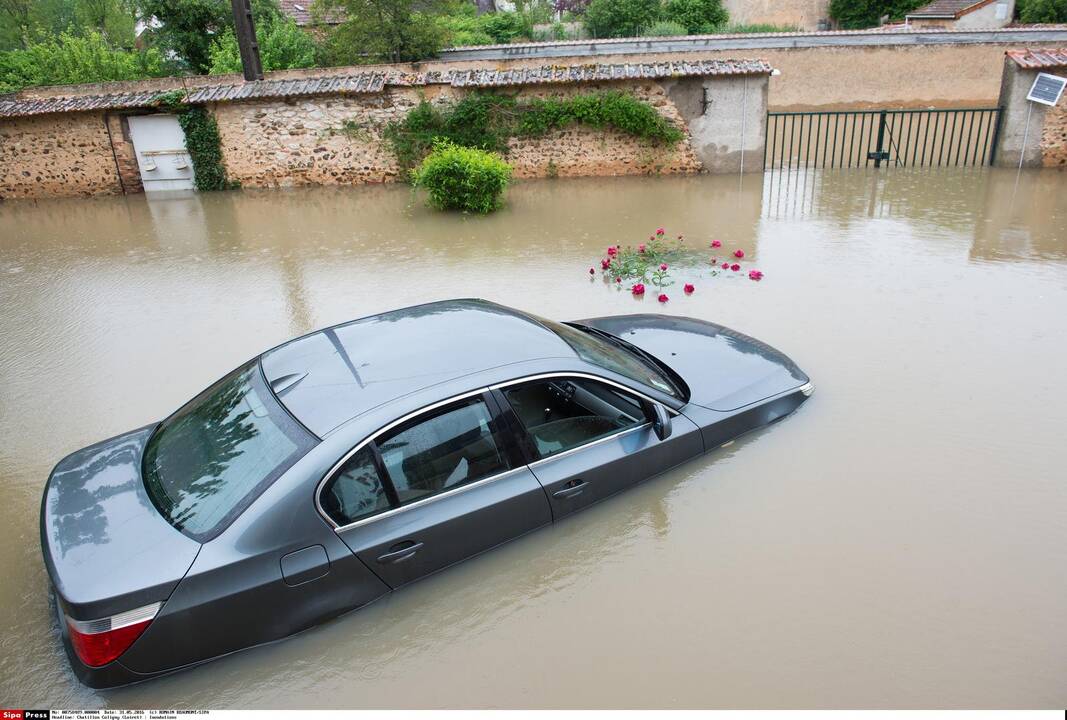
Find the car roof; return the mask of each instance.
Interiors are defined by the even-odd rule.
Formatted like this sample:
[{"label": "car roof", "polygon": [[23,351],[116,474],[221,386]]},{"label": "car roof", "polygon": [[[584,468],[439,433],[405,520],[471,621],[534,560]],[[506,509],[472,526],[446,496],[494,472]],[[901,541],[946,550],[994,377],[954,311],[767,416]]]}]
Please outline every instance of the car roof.
[{"label": "car roof", "polygon": [[291,414],[320,438],[355,416],[401,396],[509,364],[549,358],[578,358],[574,350],[538,317],[481,299],[461,299],[436,302],[387,312],[320,330],[286,343],[262,355],[261,364],[268,383]]}]

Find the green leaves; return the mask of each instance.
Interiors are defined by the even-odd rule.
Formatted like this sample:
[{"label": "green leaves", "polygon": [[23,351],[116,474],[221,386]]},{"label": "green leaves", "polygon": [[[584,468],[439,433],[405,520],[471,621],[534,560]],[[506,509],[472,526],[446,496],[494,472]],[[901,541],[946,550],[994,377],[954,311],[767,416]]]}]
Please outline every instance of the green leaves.
[{"label": "green leaves", "polygon": [[65,33],[46,42],[32,44],[25,49],[0,53],[0,92],[13,92],[28,86],[68,84],[138,79],[165,75],[163,58],[159,50],[130,51],[113,48],[99,32],[90,32],[80,37]]},{"label": "green leaves", "polygon": [[424,100],[401,121],[389,124],[383,133],[403,169],[414,167],[432,148],[435,140],[444,139],[456,145],[507,154],[509,138],[523,136],[534,137],[575,124],[583,124],[596,128],[613,128],[656,144],[672,145],[683,139],[683,133],[648,104],[622,91],[604,91],[553,98],[518,100],[512,96],[473,92],[451,107],[435,107]]},{"label": "green leaves", "polygon": [[481,150],[458,146],[447,141],[434,142],[434,149],[412,174],[413,184],[428,190],[430,204],[440,209],[452,209],[483,214],[489,213],[499,207],[503,193],[511,179],[511,168],[498,154]]},{"label": "green leaves", "polygon": [[225,190],[231,186],[227,179],[221,151],[221,142],[216,121],[203,106],[193,106],[181,110],[177,116],[185,136],[186,146],[193,163],[196,186],[199,191]]}]

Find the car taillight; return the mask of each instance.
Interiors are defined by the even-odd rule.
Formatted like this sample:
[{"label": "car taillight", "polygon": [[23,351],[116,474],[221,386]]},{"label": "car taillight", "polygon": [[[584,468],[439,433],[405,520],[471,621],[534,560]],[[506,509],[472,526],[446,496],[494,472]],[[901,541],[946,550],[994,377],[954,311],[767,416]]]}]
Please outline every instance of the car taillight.
[{"label": "car taillight", "polygon": [[98,667],[110,663],[127,650],[149,625],[163,604],[159,602],[106,618],[90,621],[80,621],[66,617],[72,647],[83,664],[92,667]]}]

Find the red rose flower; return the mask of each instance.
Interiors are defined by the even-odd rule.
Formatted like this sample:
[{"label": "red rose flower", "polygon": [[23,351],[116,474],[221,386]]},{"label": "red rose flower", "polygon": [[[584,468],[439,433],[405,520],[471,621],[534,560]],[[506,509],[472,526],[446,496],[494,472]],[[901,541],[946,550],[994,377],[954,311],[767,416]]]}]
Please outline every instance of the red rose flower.
[{"label": "red rose flower", "polygon": [[720,240],[714,240],[710,243],[712,248],[716,248],[721,247],[722,244]]},{"label": "red rose flower", "polygon": [[609,246],[607,249],[607,254],[611,257],[613,257],[617,255],[618,249],[617,247],[613,246]]},{"label": "red rose flower", "polygon": [[665,234],[665,230],[661,227],[656,230],[656,234],[657,236],[661,236]]},{"label": "red rose flower", "polygon": [[621,277],[616,277],[615,280],[616,283],[621,283]]},{"label": "red rose flower", "polygon": [[602,259],[601,264],[602,264],[602,268],[603,270],[607,270],[610,266],[610,260],[608,259]]},{"label": "red rose flower", "polygon": [[631,287],[631,291],[634,296],[640,296],[644,294],[645,290],[645,286],[641,283],[637,283]]},{"label": "red rose flower", "polygon": [[638,247],[638,252],[641,253],[645,253],[646,251],[646,245],[641,243]]},{"label": "red rose flower", "polygon": [[722,269],[729,269],[730,265],[728,262],[725,262],[721,264]]},{"label": "red rose flower", "polygon": [[595,269],[591,267],[590,269],[589,267],[589,273],[590,275],[594,275],[595,273]]},{"label": "red rose flower", "polygon": [[734,251],[733,255],[738,259],[743,258],[745,254],[743,250],[739,249]]},{"label": "red rose flower", "polygon": [[665,263],[661,263],[660,267],[659,265],[661,271],[665,271],[668,269],[668,265]]},{"label": "red rose flower", "polygon": [[658,301],[662,303],[666,303],[669,299],[667,295],[661,293],[658,297]]},{"label": "red rose flower", "polygon": [[763,275],[762,271],[756,270],[751,270],[748,275],[751,280],[758,281],[762,279]]},{"label": "red rose flower", "polygon": [[741,267],[739,264],[735,263],[729,267],[733,271],[739,271]]},{"label": "red rose flower", "polygon": [[686,294],[691,294],[694,292],[695,288],[693,284],[689,283],[685,284],[683,289]]}]

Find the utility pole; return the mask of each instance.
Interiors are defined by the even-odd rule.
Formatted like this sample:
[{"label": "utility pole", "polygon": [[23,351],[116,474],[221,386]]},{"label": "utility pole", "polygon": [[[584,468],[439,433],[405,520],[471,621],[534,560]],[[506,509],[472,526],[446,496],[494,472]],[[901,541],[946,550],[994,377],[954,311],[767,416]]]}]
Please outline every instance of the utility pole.
[{"label": "utility pole", "polygon": [[250,0],[230,0],[235,24],[235,31],[240,53],[245,81],[263,80],[263,72],[251,9]]}]

